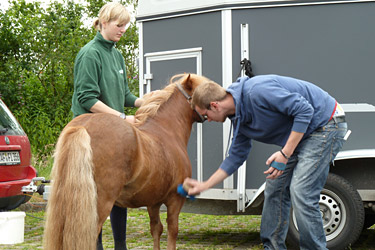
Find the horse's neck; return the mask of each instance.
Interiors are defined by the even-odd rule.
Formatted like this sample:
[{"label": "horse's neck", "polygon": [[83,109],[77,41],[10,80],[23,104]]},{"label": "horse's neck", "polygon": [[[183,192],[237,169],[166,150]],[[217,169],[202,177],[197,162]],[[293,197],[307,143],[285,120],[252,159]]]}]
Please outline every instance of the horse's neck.
[{"label": "horse's neck", "polygon": [[175,137],[180,137],[187,145],[188,139],[189,141],[193,121],[192,120],[192,111],[189,105],[186,100],[182,95],[180,96],[176,93],[172,97],[167,102],[163,104],[163,107],[159,109],[158,113],[151,119],[142,126],[141,125],[140,129],[150,134],[157,134],[162,137],[165,136],[170,136],[171,132]]}]

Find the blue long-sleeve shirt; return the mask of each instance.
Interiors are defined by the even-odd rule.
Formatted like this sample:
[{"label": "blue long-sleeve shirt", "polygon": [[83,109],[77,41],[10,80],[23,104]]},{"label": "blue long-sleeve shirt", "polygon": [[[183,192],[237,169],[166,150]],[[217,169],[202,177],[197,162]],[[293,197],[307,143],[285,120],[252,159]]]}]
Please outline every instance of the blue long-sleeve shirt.
[{"label": "blue long-sleeve shirt", "polygon": [[304,133],[303,139],[316,129],[325,125],[329,120],[335,108],[336,100],[323,90],[317,86],[309,82],[292,78],[275,75],[263,75],[250,78],[246,77],[240,78],[227,88],[227,92],[233,96],[236,111],[234,115],[230,117],[234,128],[233,134],[233,138],[228,157],[222,163],[220,167],[229,175],[236,171],[242,164],[246,160],[251,148],[251,139],[265,143],[278,145],[283,147],[286,143],[291,131]]}]

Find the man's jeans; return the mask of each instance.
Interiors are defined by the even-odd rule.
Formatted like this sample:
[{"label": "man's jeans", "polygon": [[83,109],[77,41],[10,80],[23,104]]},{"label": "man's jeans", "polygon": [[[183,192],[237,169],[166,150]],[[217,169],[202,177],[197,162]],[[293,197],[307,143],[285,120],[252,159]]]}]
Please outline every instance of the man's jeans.
[{"label": "man's jeans", "polygon": [[267,179],[266,186],[264,194],[265,198],[263,209],[260,235],[265,249],[286,249],[285,241],[288,230],[289,223],[290,205],[292,203],[300,235],[300,249],[326,249],[326,240],[320,211],[319,207],[320,193],[324,186],[329,172],[329,166],[343,145],[345,135],[347,131],[347,123],[343,122],[336,124],[333,120],[325,126],[312,133],[309,137],[300,142],[293,155],[289,160],[286,168],[283,174],[275,180]]}]

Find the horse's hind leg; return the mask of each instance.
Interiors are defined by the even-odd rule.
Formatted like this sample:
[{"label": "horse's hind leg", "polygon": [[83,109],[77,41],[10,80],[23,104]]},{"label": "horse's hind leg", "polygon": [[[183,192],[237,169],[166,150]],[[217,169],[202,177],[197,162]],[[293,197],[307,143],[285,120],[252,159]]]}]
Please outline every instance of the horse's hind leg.
[{"label": "horse's hind leg", "polygon": [[160,209],[161,205],[159,204],[152,206],[147,208],[150,220],[150,224],[151,236],[152,234],[154,244],[153,249],[155,250],[159,250],[160,248],[160,237],[162,233],[163,229],[163,226],[160,220]]},{"label": "horse's hind leg", "polygon": [[167,217],[168,231],[168,235],[167,250],[175,250],[176,248],[176,244],[178,233],[178,219],[180,212],[185,200],[181,197],[176,197],[169,200],[167,205],[166,203],[167,209]]},{"label": "horse's hind leg", "polygon": [[[115,202],[115,195],[118,195],[119,191],[117,190],[111,194],[107,191],[109,189],[106,189],[102,188],[103,185],[101,181],[97,182],[99,188],[98,191],[97,211],[98,215],[97,234],[98,237],[102,229],[102,227],[105,222],[110,214],[111,211]],[[110,189],[113,190],[115,189]]]}]

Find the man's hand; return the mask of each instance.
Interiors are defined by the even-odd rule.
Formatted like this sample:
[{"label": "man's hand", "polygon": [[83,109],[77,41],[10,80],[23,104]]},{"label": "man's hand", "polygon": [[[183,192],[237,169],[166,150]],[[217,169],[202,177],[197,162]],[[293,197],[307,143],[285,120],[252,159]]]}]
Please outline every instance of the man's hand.
[{"label": "man's hand", "polygon": [[228,175],[225,171],[220,168],[214,173],[211,176],[207,181],[201,182],[198,181],[190,178],[186,178],[183,184],[183,186],[188,187],[189,190],[185,190],[187,191],[189,195],[197,195],[206,190],[216,185],[224,180],[224,179],[228,177]]},{"label": "man's hand", "polygon": [[266,162],[266,165],[270,166],[268,170],[264,171],[264,174],[269,175],[265,178],[268,179],[275,179],[282,175],[284,171],[283,170],[279,170],[271,166],[271,163],[275,161],[275,162],[280,163],[287,164],[287,162],[288,160],[282,155],[280,151],[278,151],[271,155]]},{"label": "man's hand", "polygon": [[183,186],[184,190],[189,194],[187,195],[198,195],[202,192],[206,190],[208,188],[205,188],[204,182],[200,182],[194,179],[188,178],[187,177],[184,181]]}]

